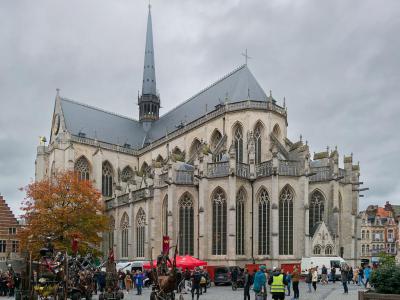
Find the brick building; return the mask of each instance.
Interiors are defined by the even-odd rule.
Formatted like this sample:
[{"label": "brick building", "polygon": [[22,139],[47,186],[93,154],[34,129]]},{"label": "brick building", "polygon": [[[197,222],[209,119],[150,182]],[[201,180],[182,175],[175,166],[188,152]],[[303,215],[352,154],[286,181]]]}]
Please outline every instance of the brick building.
[{"label": "brick building", "polygon": [[399,237],[398,226],[395,216],[395,211],[392,205],[388,201],[384,207],[379,207],[375,205],[371,205],[364,211],[359,214],[362,220],[361,225],[361,258],[368,259],[372,262],[375,262],[380,253],[386,253],[395,256],[398,251],[398,241]]},{"label": "brick building", "polygon": [[17,238],[17,233],[20,225],[3,197],[0,194],[0,262],[19,258],[19,242]]}]

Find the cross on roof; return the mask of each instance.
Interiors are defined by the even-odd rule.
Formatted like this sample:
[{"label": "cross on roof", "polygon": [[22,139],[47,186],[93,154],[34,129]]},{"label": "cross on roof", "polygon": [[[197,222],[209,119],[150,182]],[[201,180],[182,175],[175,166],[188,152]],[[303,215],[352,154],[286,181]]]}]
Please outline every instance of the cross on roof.
[{"label": "cross on roof", "polygon": [[250,59],[253,57],[248,56],[248,52],[246,47],[245,52],[246,53],[241,53],[241,55],[245,57],[245,65],[247,65],[248,61],[248,59]]}]

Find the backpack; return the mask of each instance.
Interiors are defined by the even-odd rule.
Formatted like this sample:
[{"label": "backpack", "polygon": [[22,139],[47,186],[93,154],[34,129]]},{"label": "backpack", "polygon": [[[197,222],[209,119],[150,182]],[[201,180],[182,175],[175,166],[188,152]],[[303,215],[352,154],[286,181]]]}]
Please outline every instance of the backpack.
[{"label": "backpack", "polygon": [[207,282],[206,278],[203,276],[202,276],[200,280],[200,284],[205,285]]}]

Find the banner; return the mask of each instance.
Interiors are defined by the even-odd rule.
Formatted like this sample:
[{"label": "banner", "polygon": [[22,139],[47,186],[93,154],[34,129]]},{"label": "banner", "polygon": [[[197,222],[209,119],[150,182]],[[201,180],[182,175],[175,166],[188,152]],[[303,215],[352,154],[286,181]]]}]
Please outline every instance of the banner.
[{"label": "banner", "polygon": [[169,250],[170,239],[169,236],[163,236],[163,254],[168,254]]}]

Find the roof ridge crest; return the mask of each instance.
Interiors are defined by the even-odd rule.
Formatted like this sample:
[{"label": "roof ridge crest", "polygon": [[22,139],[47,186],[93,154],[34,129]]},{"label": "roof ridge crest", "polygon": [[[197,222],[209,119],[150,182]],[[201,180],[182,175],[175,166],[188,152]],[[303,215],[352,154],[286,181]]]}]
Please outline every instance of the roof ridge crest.
[{"label": "roof ridge crest", "polygon": [[71,99],[64,97],[60,97],[62,101],[63,100],[69,102],[86,107],[92,109],[105,113],[113,115],[119,117],[129,120],[137,122],[139,122],[139,121],[133,118],[128,117],[114,112],[108,111],[104,109],[94,106]]}]

